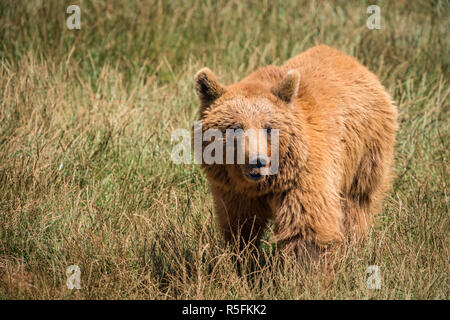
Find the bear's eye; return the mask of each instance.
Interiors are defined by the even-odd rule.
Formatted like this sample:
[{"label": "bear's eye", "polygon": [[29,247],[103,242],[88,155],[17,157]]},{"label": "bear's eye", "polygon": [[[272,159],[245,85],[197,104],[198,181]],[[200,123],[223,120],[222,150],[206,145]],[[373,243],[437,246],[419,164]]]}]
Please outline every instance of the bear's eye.
[{"label": "bear's eye", "polygon": [[236,130],[234,131],[239,130],[243,130],[243,128],[241,124],[234,124],[230,126],[226,129]]},{"label": "bear's eye", "polygon": [[265,129],[267,133],[267,135],[270,135],[272,130],[272,126],[271,125],[267,125],[266,124]]},{"label": "bear's eye", "polygon": [[235,124],[227,126],[223,132],[226,136],[226,134],[231,134],[234,136],[238,135],[242,135],[244,133],[242,125],[238,124]]}]

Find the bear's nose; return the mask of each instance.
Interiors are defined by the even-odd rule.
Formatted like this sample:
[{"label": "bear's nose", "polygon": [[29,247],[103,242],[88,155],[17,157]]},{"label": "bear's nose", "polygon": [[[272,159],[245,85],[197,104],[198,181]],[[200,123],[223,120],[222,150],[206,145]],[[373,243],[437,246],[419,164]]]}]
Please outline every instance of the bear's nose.
[{"label": "bear's nose", "polygon": [[258,169],[266,166],[268,161],[267,157],[263,155],[257,155],[255,156],[254,156],[249,159],[249,163],[253,168],[257,168]]}]

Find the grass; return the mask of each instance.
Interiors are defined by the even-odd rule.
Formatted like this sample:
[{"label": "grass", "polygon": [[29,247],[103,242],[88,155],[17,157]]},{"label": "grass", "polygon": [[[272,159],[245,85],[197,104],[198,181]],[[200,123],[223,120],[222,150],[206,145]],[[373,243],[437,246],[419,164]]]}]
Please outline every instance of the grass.
[{"label": "grass", "polygon": [[[153,1],[25,1],[4,0],[0,7],[0,299],[439,299],[449,298],[449,103],[449,46],[450,12],[448,1],[380,1],[382,30],[369,30],[366,25],[368,2],[276,1],[201,0]],[[281,261],[268,230],[263,253],[271,260],[253,275],[253,283],[236,274],[232,251],[224,245],[215,223],[211,199],[205,178],[197,165],[175,165],[170,161],[171,133],[174,129],[191,127],[196,116],[198,103],[193,86],[193,74],[203,66],[209,66],[225,84],[238,80],[261,65],[278,64],[318,43],[328,44],[356,57],[376,73],[392,95],[401,113],[395,167],[397,178],[373,229],[365,243],[352,243],[337,249],[327,266],[320,262],[308,268]],[[68,30],[65,25],[66,9],[71,3],[81,6],[81,30]],[[81,290],[68,290],[66,286],[66,267],[77,264],[81,271]],[[371,265],[379,265],[383,283],[380,290],[368,290],[366,268]]]}]

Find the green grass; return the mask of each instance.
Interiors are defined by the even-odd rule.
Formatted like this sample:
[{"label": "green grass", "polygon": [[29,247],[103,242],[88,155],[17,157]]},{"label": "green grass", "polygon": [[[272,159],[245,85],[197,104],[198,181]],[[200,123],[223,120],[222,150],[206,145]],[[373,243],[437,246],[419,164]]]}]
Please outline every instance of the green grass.
[{"label": "green grass", "polygon": [[[0,7],[0,299],[131,299],[219,299],[449,299],[449,293],[449,115],[449,48],[450,10],[448,1],[383,1],[378,3],[381,9],[382,30],[369,30],[366,25],[368,2],[282,1],[201,0],[183,1],[81,1],[81,30],[68,30],[65,25],[66,9],[72,1],[20,1],[4,0]],[[319,262],[308,268],[282,261],[268,230],[263,250],[270,261],[258,270],[251,281],[236,274],[232,251],[224,245],[215,223],[211,198],[205,178],[197,165],[174,165],[170,159],[172,130],[180,128],[190,129],[197,112],[198,101],[194,91],[193,76],[198,69],[208,65],[225,84],[238,80],[261,65],[278,64],[318,43],[330,45],[356,57],[376,73],[392,95],[401,113],[395,167],[397,178],[372,231],[364,243],[351,243],[338,249],[328,263]],[[381,290],[367,290],[365,270],[370,264],[381,267],[382,286]],[[74,263],[81,268],[81,290],[67,290],[65,269]]]}]

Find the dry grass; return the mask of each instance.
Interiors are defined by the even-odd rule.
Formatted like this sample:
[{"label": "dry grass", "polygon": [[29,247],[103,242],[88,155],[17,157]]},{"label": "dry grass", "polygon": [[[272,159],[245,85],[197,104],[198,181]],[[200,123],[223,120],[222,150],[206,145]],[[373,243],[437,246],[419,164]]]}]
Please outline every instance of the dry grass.
[{"label": "dry grass", "polygon": [[[380,3],[383,30],[366,29],[367,3],[290,1],[117,1],[81,1],[81,30],[67,30],[65,25],[67,1],[17,1],[7,0],[0,3],[0,208],[0,299],[77,299],[205,299],[351,299],[449,299],[449,201],[448,197],[449,129],[449,4],[445,1],[386,1]],[[398,177],[374,228],[366,242],[342,247],[325,262],[306,268],[282,261],[268,231],[263,247],[267,262],[252,276],[253,282],[237,275],[230,250],[223,243],[216,227],[206,180],[196,165],[174,165],[170,160],[172,129],[191,127],[198,103],[194,92],[192,77],[201,66],[210,66],[226,83],[237,80],[256,67],[270,63],[277,64],[317,43],[325,43],[357,57],[380,77],[399,107],[401,128],[399,132],[395,166]],[[366,288],[366,270],[369,265],[381,266],[383,288],[374,291]],[[80,265],[82,290],[66,289],[66,267],[72,264]]]}]

